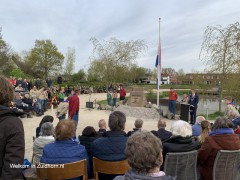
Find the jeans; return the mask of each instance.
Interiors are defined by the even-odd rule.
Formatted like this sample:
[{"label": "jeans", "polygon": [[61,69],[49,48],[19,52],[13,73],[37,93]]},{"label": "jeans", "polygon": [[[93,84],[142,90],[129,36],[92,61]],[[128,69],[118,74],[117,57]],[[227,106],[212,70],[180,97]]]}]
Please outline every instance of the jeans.
[{"label": "jeans", "polygon": [[47,99],[45,100],[43,100],[43,110],[46,111],[47,109]]},{"label": "jeans", "polygon": [[176,109],[176,101],[174,100],[169,100],[168,107],[169,105],[169,112],[175,115]]},{"label": "jeans", "polygon": [[111,99],[109,98],[107,99],[108,105],[111,105]]},{"label": "jeans", "polygon": [[115,98],[113,98],[113,106],[116,106],[116,103],[117,99]]},{"label": "jeans", "polygon": [[34,103],[33,108],[33,110],[37,113],[39,110],[37,103]]},{"label": "jeans", "polygon": [[40,110],[44,110],[44,106],[43,108],[44,104],[44,100],[38,99],[38,106]]},{"label": "jeans", "polygon": [[73,120],[74,120],[76,124],[76,128],[77,128],[78,122],[78,115],[79,117],[78,113],[80,112],[76,112],[76,115],[75,113],[72,119]]}]

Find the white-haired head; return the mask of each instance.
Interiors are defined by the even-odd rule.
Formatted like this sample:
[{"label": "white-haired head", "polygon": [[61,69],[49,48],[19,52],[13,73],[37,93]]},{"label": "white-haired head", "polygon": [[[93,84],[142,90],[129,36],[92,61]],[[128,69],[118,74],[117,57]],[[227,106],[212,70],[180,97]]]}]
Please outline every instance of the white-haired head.
[{"label": "white-haired head", "polygon": [[202,121],[206,120],[204,116],[197,116],[196,119],[196,124],[201,124]]},{"label": "white-haired head", "polygon": [[173,136],[181,136],[183,137],[192,136],[192,127],[189,125],[190,124],[182,120],[177,120],[179,121],[174,122],[172,125],[171,129]]}]

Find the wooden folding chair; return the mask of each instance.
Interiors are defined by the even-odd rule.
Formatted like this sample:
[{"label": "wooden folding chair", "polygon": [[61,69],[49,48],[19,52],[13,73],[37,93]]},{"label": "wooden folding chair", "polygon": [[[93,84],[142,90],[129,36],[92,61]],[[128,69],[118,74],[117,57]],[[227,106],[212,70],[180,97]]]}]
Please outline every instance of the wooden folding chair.
[{"label": "wooden folding chair", "polygon": [[114,161],[116,162],[110,161],[104,161],[99,159],[95,157],[93,157],[93,163],[94,179],[97,180],[98,180],[98,173],[109,174],[125,174],[128,170],[130,167],[127,161],[128,160],[118,161]]},{"label": "wooden folding chair", "polygon": [[36,165],[38,179],[58,180],[62,180],[67,179],[74,178],[78,177],[83,176],[83,180],[87,180],[88,179],[87,174],[87,162],[86,160],[82,160],[76,162],[64,164],[48,164],[40,163]]}]

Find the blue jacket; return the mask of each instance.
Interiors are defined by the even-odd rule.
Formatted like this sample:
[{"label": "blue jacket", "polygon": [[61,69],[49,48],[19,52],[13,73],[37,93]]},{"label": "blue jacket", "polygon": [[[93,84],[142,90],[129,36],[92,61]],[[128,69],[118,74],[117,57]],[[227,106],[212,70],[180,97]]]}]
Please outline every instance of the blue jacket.
[{"label": "blue jacket", "polygon": [[127,140],[127,136],[126,136],[125,132],[115,131],[108,131],[105,133],[105,137],[102,137],[95,140],[92,145],[91,149],[93,156],[98,158],[102,160],[111,161],[117,161],[126,159],[125,153],[125,149]]},{"label": "blue jacket", "polygon": [[159,128],[158,132],[157,130],[156,133],[157,137],[158,137],[162,140],[160,141],[164,141],[168,139],[172,136],[172,133],[169,131],[165,130],[165,128]]},{"label": "blue jacket", "polygon": [[192,136],[200,136],[200,135],[202,131],[201,125],[200,124],[196,124],[192,126]]},{"label": "blue jacket", "polygon": [[189,98],[188,104],[189,103],[191,105],[193,105],[196,109],[199,101],[199,98],[197,94],[194,95],[196,96],[192,97],[192,93]]},{"label": "blue jacket", "polygon": [[89,164],[87,152],[84,146],[81,145],[71,139],[67,139],[69,140],[56,141],[52,143],[45,145],[44,150],[43,148],[43,153],[42,157],[40,161],[41,163],[54,164],[62,164],[74,162],[79,161],[85,159],[87,159],[88,166],[89,168]]}]

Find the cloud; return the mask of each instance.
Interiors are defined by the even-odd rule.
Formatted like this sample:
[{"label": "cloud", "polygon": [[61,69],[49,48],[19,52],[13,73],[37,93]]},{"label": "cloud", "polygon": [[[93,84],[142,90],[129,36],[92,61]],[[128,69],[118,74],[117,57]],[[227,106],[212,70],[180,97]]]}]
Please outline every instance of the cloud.
[{"label": "cloud", "polygon": [[51,39],[57,46],[62,53],[66,55],[67,47],[75,47],[77,58],[75,72],[81,68],[87,68],[89,64],[89,57],[92,51],[92,45],[89,41],[90,37],[95,37],[100,40],[107,39],[114,37],[125,41],[129,40],[144,39],[147,43],[149,48],[142,56],[137,59],[139,65],[150,68],[154,67],[158,44],[158,18],[161,17],[161,31],[162,59],[163,67],[171,67],[177,69],[183,68],[185,72],[189,72],[193,69],[200,70],[204,70],[204,65],[198,58],[201,46],[203,34],[207,26],[221,25],[226,26],[239,20],[240,9],[239,11],[240,2],[237,0],[214,0],[210,1],[206,0],[187,0],[183,1],[175,0],[168,1],[150,0],[123,0],[119,1],[105,0],[37,0],[33,1],[29,0],[10,0],[8,1],[0,0],[0,20],[3,33],[3,37],[12,47],[16,51],[28,50],[32,48],[36,39]]}]

